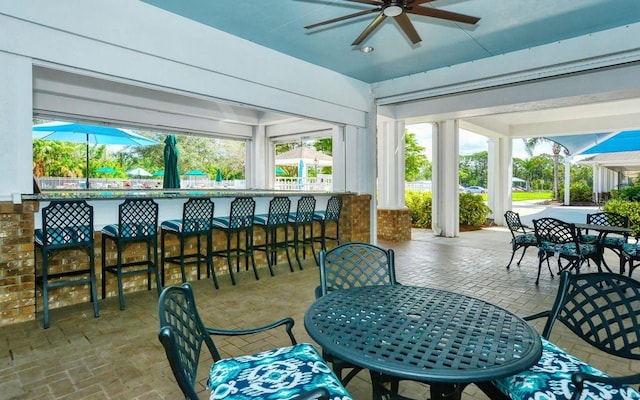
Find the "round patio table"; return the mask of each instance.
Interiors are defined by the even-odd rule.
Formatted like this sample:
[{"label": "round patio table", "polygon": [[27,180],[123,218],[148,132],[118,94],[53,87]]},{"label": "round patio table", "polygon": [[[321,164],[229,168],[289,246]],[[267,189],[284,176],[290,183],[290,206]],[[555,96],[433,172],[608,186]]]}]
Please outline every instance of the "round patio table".
[{"label": "round patio table", "polygon": [[305,313],[304,324],[310,336],[327,351],[355,365],[380,373],[406,379],[429,383],[432,399],[459,399],[466,384],[486,382],[521,372],[533,366],[541,357],[542,347],[539,334],[522,319],[507,310],[473,297],[438,289],[400,285],[386,285],[339,290],[316,300]]}]

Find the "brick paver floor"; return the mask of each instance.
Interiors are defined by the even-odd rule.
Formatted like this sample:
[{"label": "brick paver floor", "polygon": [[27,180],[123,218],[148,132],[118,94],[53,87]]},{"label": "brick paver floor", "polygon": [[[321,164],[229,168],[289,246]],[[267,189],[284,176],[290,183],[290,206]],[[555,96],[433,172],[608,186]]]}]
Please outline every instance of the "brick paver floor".
[{"label": "brick paver floor", "polygon": [[[153,291],[127,294],[127,309],[119,311],[117,297],[100,301],[101,316],[96,320],[86,304],[52,310],[51,315],[51,329],[42,330],[42,315],[35,321],[0,328],[0,399],[177,399],[182,397],[171,373],[163,350],[158,340],[157,293]],[[430,230],[413,230],[413,240],[401,243],[378,243],[395,249],[398,280],[404,284],[431,286],[456,291],[489,301],[522,316],[548,308],[554,299],[558,281],[543,270],[539,287],[534,284],[537,265],[535,249],[529,249],[520,266],[513,265],[509,272],[504,268],[511,254],[510,233],[502,227],[463,233],[457,238],[435,238]],[[302,324],[304,312],[314,299],[314,289],[318,282],[318,269],[309,257],[303,271],[290,272],[286,264],[278,265],[275,278],[263,271],[260,281],[255,280],[251,271],[239,273],[237,286],[232,286],[228,276],[220,276],[221,288],[217,291],[210,280],[193,281],[198,308],[206,325],[230,329],[254,326],[290,315],[297,321],[294,331],[299,341],[311,341]],[[612,374],[640,373],[640,364],[616,362],[575,341],[571,335],[560,333],[553,339],[580,357]],[[280,332],[272,335],[263,334],[250,338],[216,339],[223,356],[240,355],[287,344],[285,334]],[[361,373],[347,386],[356,400],[371,398],[367,373]],[[428,386],[404,381],[400,389],[405,396],[428,399]],[[206,354],[201,361],[199,385],[203,398],[208,398],[205,386],[206,372],[212,361]],[[464,399],[487,399],[472,385],[465,390]],[[614,259],[609,265],[617,265]]]}]

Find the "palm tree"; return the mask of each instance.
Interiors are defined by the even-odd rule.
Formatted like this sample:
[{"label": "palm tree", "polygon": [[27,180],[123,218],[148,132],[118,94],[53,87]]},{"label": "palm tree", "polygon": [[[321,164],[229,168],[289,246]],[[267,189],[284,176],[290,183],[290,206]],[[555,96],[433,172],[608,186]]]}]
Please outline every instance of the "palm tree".
[{"label": "palm tree", "polygon": [[[533,151],[536,146],[542,143],[550,142],[553,143],[552,151],[553,155],[553,196],[554,200],[559,200],[559,155],[563,148],[563,146],[546,138],[542,137],[535,137],[527,139],[523,138],[524,145],[527,152],[529,156],[533,156]],[[565,154],[568,154],[568,150],[565,149]]]}]

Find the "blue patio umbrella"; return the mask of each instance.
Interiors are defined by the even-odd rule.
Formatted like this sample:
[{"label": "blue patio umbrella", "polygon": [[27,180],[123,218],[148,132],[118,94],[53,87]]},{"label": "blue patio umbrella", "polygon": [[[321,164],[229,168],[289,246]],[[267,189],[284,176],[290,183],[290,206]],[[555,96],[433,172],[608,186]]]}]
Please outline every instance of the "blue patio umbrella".
[{"label": "blue patio umbrella", "polygon": [[178,166],[178,157],[179,153],[177,147],[177,142],[174,135],[169,135],[165,138],[164,159],[164,169],[163,188],[180,188],[180,174]]},{"label": "blue patio umbrella", "polygon": [[55,122],[33,125],[32,132],[34,139],[39,139],[61,141],[76,143],[86,143],[86,188],[89,188],[90,167],[89,156],[89,144],[136,146],[142,146],[158,144],[158,142],[144,137],[127,130],[107,126],[93,125],[77,123]]}]

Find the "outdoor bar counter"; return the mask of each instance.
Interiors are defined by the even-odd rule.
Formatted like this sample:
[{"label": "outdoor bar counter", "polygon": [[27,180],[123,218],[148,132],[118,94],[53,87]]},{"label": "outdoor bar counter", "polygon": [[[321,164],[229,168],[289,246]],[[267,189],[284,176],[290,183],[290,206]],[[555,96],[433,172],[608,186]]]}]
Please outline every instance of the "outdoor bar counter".
[{"label": "outdoor bar counter", "polygon": [[[252,196],[256,202],[256,214],[268,214],[269,201],[276,196],[288,196],[291,201],[291,211],[295,212],[298,199],[304,195],[312,195],[316,200],[316,211],[325,210],[328,199],[333,195],[342,197],[339,234],[341,242],[352,241],[370,242],[370,206],[371,196],[347,192],[320,192],[237,189],[169,190],[142,190],[48,191],[37,194],[23,194],[20,202],[2,202],[0,210],[0,326],[36,319],[36,305],[41,320],[42,294],[35,295],[35,262],[33,238],[34,230],[41,227],[41,209],[54,200],[85,199],[94,209],[94,229],[96,273],[99,289],[101,284],[101,230],[105,225],[118,223],[118,206],[128,197],[153,198],[159,205],[159,224],[164,220],[182,218],[182,206],[190,197],[209,197],[215,204],[214,213],[216,217],[228,216],[231,202],[238,196]],[[58,288],[50,292],[50,309],[90,301],[88,286],[76,285]],[[55,256],[49,263],[50,267],[56,266],[60,269],[84,267],[83,263],[89,263],[86,254],[78,250],[69,250]],[[124,277],[125,294],[134,291],[147,290],[147,274]],[[229,284],[227,260],[216,258],[213,263],[220,283]],[[166,285],[181,283],[180,266],[175,264],[166,264]],[[264,252],[256,252],[256,263],[262,279],[270,279]],[[132,244],[126,251],[127,257],[145,259],[147,254],[142,244]],[[278,265],[275,269],[275,274],[290,273],[284,252],[278,252]],[[117,286],[115,277],[107,276],[107,298],[117,296]],[[167,254],[179,254],[179,243],[171,234],[167,241]],[[226,240],[223,234],[214,233],[214,249],[226,248]],[[258,227],[254,232],[254,243],[264,243],[264,231]],[[187,269],[187,280],[197,279],[195,266]],[[109,245],[107,256],[111,263],[115,258],[115,252]],[[207,279],[205,269],[202,267],[203,279]],[[195,246],[195,238],[186,245]],[[160,234],[158,240],[158,251],[160,252]],[[318,224],[313,232],[320,232]],[[289,228],[291,240],[293,232]],[[329,235],[336,233],[330,230]]]}]

